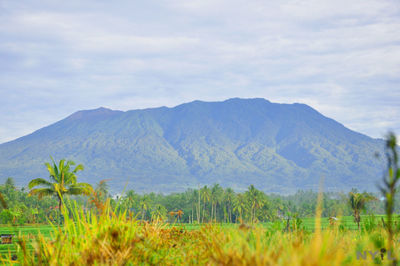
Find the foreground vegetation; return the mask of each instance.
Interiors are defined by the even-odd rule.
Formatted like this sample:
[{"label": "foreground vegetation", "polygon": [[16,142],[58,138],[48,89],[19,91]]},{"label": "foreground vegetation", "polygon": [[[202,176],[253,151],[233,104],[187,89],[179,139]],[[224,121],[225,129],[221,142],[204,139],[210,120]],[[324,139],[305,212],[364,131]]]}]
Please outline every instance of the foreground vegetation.
[{"label": "foreground vegetation", "polygon": [[[40,234],[47,239],[53,239],[54,234],[58,230],[58,226],[46,225],[27,225],[23,226],[18,225],[14,226],[0,226],[0,232],[3,234],[13,234],[14,236],[12,245],[0,245],[0,255],[6,256],[9,254],[16,255],[20,241],[25,238],[26,244],[28,249],[32,249],[32,243],[35,242],[39,235]],[[297,232],[301,231],[306,234],[309,234],[315,231],[316,220],[314,216],[309,218],[299,219],[290,222],[287,230],[286,231],[287,221],[279,220],[272,222],[254,224],[252,227],[262,229],[269,232]],[[223,230],[232,230],[243,229],[243,224],[222,223],[214,224],[165,223],[163,223],[162,227],[167,230],[173,228],[186,231],[201,230],[206,227],[212,226],[216,226]],[[320,218],[320,229],[325,230],[330,230],[335,227],[343,233],[350,232],[356,230],[357,226],[354,222],[354,216],[344,216],[333,223],[329,218]],[[360,230],[364,233],[369,233],[379,228],[383,228],[382,218],[386,220],[384,215],[367,215],[362,217],[361,227]],[[396,223],[400,223],[400,218],[396,217]],[[252,228],[249,224],[247,228]],[[157,225],[161,225],[159,221]]]},{"label": "foreground vegetation", "polygon": [[[65,223],[63,227],[54,226],[50,237],[39,233],[33,240],[33,246],[27,236],[22,236],[18,242],[17,257],[12,258],[13,253],[3,256],[2,263],[7,264],[19,263],[25,265],[39,264],[44,265],[132,265],[141,264],[184,265],[203,264],[238,265],[338,265],[346,264],[355,265],[369,263],[392,262],[391,258],[398,254],[399,249],[397,242],[388,257],[388,252],[382,249],[388,246],[385,229],[382,225],[377,224],[372,227],[363,226],[361,231],[343,229],[337,224],[333,224],[325,230],[320,231],[319,219],[315,220],[317,230],[313,231],[292,228],[288,231],[260,224],[248,225],[243,224],[232,227],[215,224],[204,225],[188,230],[184,225],[170,226],[161,222],[144,223],[132,218],[129,214],[113,209],[106,204],[105,208],[101,215],[86,214],[77,208],[71,208],[73,213],[67,213],[67,208],[64,209]],[[372,260],[369,250],[373,253],[378,251]]]}]

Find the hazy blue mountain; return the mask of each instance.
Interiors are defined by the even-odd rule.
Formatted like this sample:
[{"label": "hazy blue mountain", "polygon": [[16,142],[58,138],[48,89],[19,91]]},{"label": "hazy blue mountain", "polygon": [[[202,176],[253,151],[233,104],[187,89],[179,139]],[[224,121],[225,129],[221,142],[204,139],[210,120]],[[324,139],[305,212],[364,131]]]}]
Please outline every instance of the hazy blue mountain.
[{"label": "hazy blue mountain", "polygon": [[176,191],[205,184],[219,183],[240,190],[252,184],[265,191],[282,192],[291,192],[298,189],[318,189],[319,179],[324,178],[325,189],[336,190],[347,190],[353,187],[371,190],[376,188],[376,184],[382,175],[385,164],[374,157],[375,152],[381,152],[384,144],[382,140],[374,139],[348,129],[341,124],[322,115],[307,105],[301,104],[282,104],[272,103],[264,99],[239,99],[235,98],[220,102],[208,102],[196,101],[171,108],[164,107],[123,112],[103,108],[77,112],[58,122],[21,138],[0,145],[0,182],[10,176],[14,177],[19,185],[26,185],[31,178],[48,176],[43,163],[50,160],[50,155],[57,159],[66,158],[84,164],[86,168],[80,175],[83,181],[95,183],[103,179],[111,179],[109,183],[114,191],[122,191],[124,187],[138,191]]}]

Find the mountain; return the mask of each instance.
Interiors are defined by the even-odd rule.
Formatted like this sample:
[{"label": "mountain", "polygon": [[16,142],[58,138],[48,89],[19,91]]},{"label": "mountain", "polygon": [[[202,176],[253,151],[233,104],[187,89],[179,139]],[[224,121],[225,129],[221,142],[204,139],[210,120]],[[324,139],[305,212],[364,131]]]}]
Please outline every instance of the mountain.
[{"label": "mountain", "polygon": [[377,152],[382,152],[384,142],[353,131],[304,104],[284,104],[272,103],[264,99],[241,99],[235,98],[220,102],[209,102],[195,101],[170,108],[164,107],[122,112],[103,108],[77,112],[62,120],[28,135],[0,145],[0,182],[11,175],[19,185],[25,185],[33,178],[48,176],[43,163],[50,161],[50,155],[57,159],[66,158],[85,165],[85,169],[79,176],[81,181],[94,184],[103,179],[110,179],[109,184],[114,192],[124,190],[170,192],[205,184],[218,183],[241,191],[251,184],[264,191],[289,193],[299,189],[318,189],[319,180],[323,177],[325,190],[348,190],[353,187],[361,189],[375,190],[377,181],[382,177],[384,163],[373,156]]}]

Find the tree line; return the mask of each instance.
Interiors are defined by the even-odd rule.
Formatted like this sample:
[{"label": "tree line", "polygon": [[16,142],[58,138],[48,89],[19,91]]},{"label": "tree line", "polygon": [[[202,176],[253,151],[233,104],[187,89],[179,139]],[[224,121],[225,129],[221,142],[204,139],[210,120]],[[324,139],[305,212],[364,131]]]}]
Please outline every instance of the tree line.
[{"label": "tree line", "polygon": [[[154,193],[141,194],[129,189],[123,196],[112,196],[109,192],[107,181],[102,181],[96,185],[92,192],[86,196],[79,193],[73,193],[69,200],[75,201],[78,206],[86,211],[97,211],[109,201],[113,208],[117,206],[121,211],[125,211],[138,220],[147,221],[161,220],[168,222],[205,223],[213,222],[232,223],[241,223],[264,222],[301,217],[314,217],[317,205],[318,192],[301,190],[291,195],[267,194],[251,185],[245,192],[236,192],[231,188],[224,188],[217,184],[210,186],[205,186],[195,189],[188,189],[183,192],[167,194]],[[4,184],[0,185],[0,192],[8,206],[0,211],[0,224],[18,224],[59,222],[59,210],[62,205],[60,195],[56,191],[46,188],[41,196],[37,189],[28,190],[24,188],[17,188],[13,179],[9,177]],[[323,207],[322,216],[325,217],[354,215],[354,211],[348,193],[336,192],[324,192],[323,197]],[[384,207],[382,202],[378,200],[359,203],[360,199],[356,198],[356,216],[365,213],[384,213]],[[353,190],[353,195],[364,195]],[[64,199],[67,191],[64,187]],[[396,211],[400,210],[399,206],[396,206]],[[85,189],[89,190],[86,185]],[[73,190],[69,192],[77,192]]]}]

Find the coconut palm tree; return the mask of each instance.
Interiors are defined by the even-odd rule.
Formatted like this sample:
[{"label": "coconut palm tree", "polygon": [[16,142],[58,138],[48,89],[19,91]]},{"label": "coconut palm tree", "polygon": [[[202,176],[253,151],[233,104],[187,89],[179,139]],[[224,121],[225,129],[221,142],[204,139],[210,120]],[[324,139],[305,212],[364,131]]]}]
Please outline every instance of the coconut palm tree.
[{"label": "coconut palm tree", "polygon": [[201,196],[203,200],[204,205],[203,208],[203,215],[202,222],[204,223],[205,214],[206,204],[209,200],[210,201],[211,196],[211,192],[209,188],[206,186],[204,186],[201,190]]},{"label": "coconut palm tree", "polygon": [[[67,161],[64,159],[60,160],[58,166],[55,162],[52,157],[52,166],[49,162],[45,164],[49,173],[49,181],[42,178],[39,178],[31,180],[28,186],[30,190],[29,195],[37,195],[40,199],[44,196],[54,196],[58,199],[59,203],[59,207],[60,213],[64,195],[90,195],[93,191],[92,185],[85,183],[77,183],[77,178],[76,173],[83,170],[84,166],[80,164],[73,169],[73,171],[71,167],[76,164],[72,161]],[[39,188],[33,188],[38,186],[42,186]]]},{"label": "coconut palm tree", "polygon": [[147,210],[149,209],[151,204],[150,205],[150,200],[148,196],[146,195],[144,195],[141,200],[140,203],[140,204],[142,219],[140,220],[144,221]]},{"label": "coconut palm tree", "polygon": [[200,187],[199,185],[198,190],[196,190],[197,194],[197,205],[196,209],[197,219],[197,223],[200,224],[201,220],[201,192]]},{"label": "coconut palm tree", "polygon": [[219,184],[214,184],[211,190],[210,198],[212,210],[211,208],[211,221],[213,221],[213,216],[215,223],[217,220],[217,205],[220,204],[221,200],[222,200],[221,195],[222,197],[223,190]]},{"label": "coconut palm tree", "polygon": [[225,190],[224,197],[226,199],[224,199],[227,205],[228,218],[228,222],[231,223],[232,221],[232,204],[235,194],[233,190],[234,189],[228,188]]},{"label": "coconut palm tree", "polygon": [[[240,193],[239,194],[238,193],[234,199],[233,204],[234,206],[233,210],[239,214],[240,220],[242,223],[243,221],[243,213],[246,209],[247,205],[246,204],[246,199],[244,195],[245,194]],[[236,221],[237,223],[237,219],[236,217]]]},{"label": "coconut palm tree", "polygon": [[355,191],[351,191],[349,194],[349,204],[353,211],[354,220],[357,224],[359,230],[360,229],[360,225],[361,217],[360,215],[361,211],[365,209],[365,206],[367,202],[374,200],[377,198],[370,194],[365,192],[363,193],[359,193]]},{"label": "coconut palm tree", "polygon": [[181,218],[184,213],[182,210],[178,210],[176,213],[178,219],[178,223],[179,223]]},{"label": "coconut palm tree", "polygon": [[263,204],[261,196],[262,193],[258,190],[252,185],[250,185],[248,189],[248,191],[246,191],[246,195],[250,203],[251,209],[251,222],[255,222],[254,221],[256,217],[256,211],[257,209],[262,207],[263,205]]},{"label": "coconut palm tree", "polygon": [[137,200],[138,196],[135,192],[134,190],[129,190],[126,194],[125,198],[125,202],[127,210],[132,211],[132,207],[133,208],[135,203]]}]

